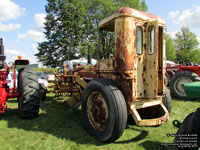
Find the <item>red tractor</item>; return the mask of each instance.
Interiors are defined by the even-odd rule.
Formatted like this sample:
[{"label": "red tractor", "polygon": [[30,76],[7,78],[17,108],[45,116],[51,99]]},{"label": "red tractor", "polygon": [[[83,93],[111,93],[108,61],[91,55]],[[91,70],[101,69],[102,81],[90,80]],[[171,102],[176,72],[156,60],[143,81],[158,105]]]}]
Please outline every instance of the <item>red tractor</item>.
[{"label": "red tractor", "polygon": [[184,88],[184,84],[197,81],[200,81],[200,66],[191,65],[187,64],[188,65],[181,65],[167,66],[166,71],[167,69],[167,76],[170,81],[169,84],[171,96],[172,96],[179,99],[188,99],[185,93]]},{"label": "red tractor", "polygon": [[[0,94],[0,113],[4,113],[5,112],[5,108],[7,108],[6,101],[10,98],[17,98],[19,111],[21,117],[29,118],[33,118],[38,116],[40,103],[40,96],[38,80],[37,76],[35,72],[35,71],[30,68],[26,67],[29,63],[29,61],[27,60],[21,59],[21,57],[18,57],[18,60],[15,60],[13,70],[14,74],[13,77],[14,83],[13,81],[14,86],[11,89],[8,85],[7,80],[6,80],[10,71],[9,67],[5,61],[6,60],[6,56],[4,56],[4,52],[3,39],[0,39]],[[16,75],[16,71],[20,66],[20,69],[18,69],[18,76]],[[17,78],[17,82],[16,84],[16,80]]]}]

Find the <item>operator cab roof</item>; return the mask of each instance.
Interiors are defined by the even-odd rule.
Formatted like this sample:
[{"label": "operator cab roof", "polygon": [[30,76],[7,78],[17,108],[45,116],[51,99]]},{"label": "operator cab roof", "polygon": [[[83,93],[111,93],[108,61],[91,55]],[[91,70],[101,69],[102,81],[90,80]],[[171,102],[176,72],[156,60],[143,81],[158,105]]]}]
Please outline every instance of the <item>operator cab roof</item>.
[{"label": "operator cab roof", "polygon": [[100,23],[98,27],[99,29],[103,30],[114,31],[114,21],[116,18],[123,17],[130,17],[137,18],[141,20],[148,21],[153,22],[151,21],[156,21],[157,19],[158,23],[159,24],[163,24],[164,26],[165,22],[164,19],[161,17],[154,15],[141,11],[131,8],[127,7],[121,7],[120,9],[114,12],[109,16],[103,19]]}]

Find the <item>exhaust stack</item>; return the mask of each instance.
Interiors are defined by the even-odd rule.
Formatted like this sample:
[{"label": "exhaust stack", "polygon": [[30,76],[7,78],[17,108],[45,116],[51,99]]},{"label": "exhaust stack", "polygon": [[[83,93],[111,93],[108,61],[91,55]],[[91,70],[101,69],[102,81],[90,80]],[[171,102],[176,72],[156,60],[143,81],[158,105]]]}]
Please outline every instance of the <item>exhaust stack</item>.
[{"label": "exhaust stack", "polygon": [[0,61],[3,62],[6,60],[6,56],[4,56],[4,50],[3,39],[1,37],[0,42]]},{"label": "exhaust stack", "polygon": [[88,60],[87,64],[91,64],[91,58],[92,60],[91,55],[91,48],[92,47],[88,46]]},{"label": "exhaust stack", "polygon": [[3,39],[1,37],[0,42],[0,55],[4,56],[4,50]]}]

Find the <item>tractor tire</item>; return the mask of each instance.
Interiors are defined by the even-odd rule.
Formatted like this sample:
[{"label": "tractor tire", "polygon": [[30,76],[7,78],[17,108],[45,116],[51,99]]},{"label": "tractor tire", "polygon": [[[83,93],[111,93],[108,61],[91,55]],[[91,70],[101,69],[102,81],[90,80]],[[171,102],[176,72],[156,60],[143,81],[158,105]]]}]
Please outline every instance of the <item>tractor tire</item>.
[{"label": "tractor tire", "polygon": [[171,79],[170,84],[170,93],[172,97],[179,99],[187,100],[188,99],[185,93],[184,88],[184,84],[193,82],[198,81],[200,81],[200,79],[198,75],[196,73],[188,71],[179,71],[181,72],[177,72]]},{"label": "tractor tire", "polygon": [[18,99],[18,105],[20,116],[24,118],[34,118],[38,116],[40,104],[40,99],[39,88],[38,79],[35,71],[30,68],[19,69],[18,82],[18,89],[20,92],[20,96]]},{"label": "tractor tire", "polygon": [[171,100],[171,96],[166,86],[164,87],[165,93],[165,95],[163,101],[164,106],[166,107],[169,113],[171,113],[171,106],[172,108]]},{"label": "tractor tire", "polygon": [[164,79],[164,85],[167,87],[169,83],[168,80],[167,76],[165,76]]},{"label": "tractor tire", "polygon": [[112,142],[118,139],[122,134],[126,126],[127,122],[127,109],[124,97],[122,93],[119,89],[112,81],[102,78],[98,78],[89,82],[83,92],[82,99],[82,113],[83,123],[88,132],[97,139],[101,141],[102,142]]},{"label": "tractor tire", "polygon": [[[191,113],[185,118],[180,126],[179,130],[177,131],[176,135],[188,135],[187,137],[188,139],[193,138],[193,139],[196,138],[197,143],[195,141],[194,143],[188,142],[190,143],[184,143],[187,144],[193,144],[194,147],[194,144],[197,144],[197,146],[197,147],[190,148],[186,146],[185,148],[183,145],[181,146],[183,147],[178,147],[177,145],[177,149],[180,150],[199,150],[200,146],[200,137],[199,139],[200,135],[200,107],[196,109],[196,111]],[[183,136],[175,136],[174,143],[178,145],[178,144],[181,145],[179,144],[184,144],[180,142],[182,137]],[[189,136],[192,135],[194,136]]]},{"label": "tractor tire", "polygon": [[44,84],[43,83],[39,83],[40,95],[40,99],[43,101],[45,101],[46,97],[47,90]]}]

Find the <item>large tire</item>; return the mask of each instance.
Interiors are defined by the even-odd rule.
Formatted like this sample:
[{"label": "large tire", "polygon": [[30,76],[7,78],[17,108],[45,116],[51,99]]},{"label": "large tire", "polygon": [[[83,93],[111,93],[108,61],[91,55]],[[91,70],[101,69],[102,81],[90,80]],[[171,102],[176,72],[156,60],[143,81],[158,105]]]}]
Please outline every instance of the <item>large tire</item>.
[{"label": "large tire", "polygon": [[[187,147],[189,146],[184,147],[183,145],[179,147],[177,145],[177,149],[180,150],[194,150],[192,149],[197,150],[199,150],[200,146],[200,108],[197,108],[196,111],[191,113],[185,118],[176,134],[177,135],[188,135],[186,138],[191,139],[191,140],[195,138],[196,138],[197,142],[198,143],[194,142],[193,145],[196,144],[197,144],[197,147],[191,148]],[[174,143],[179,144],[192,144],[190,141],[189,143],[187,142],[181,143],[182,139],[183,139],[182,136],[175,136]],[[188,136],[190,135],[194,135],[195,134],[198,136]]]},{"label": "large tire", "polygon": [[35,71],[29,68],[24,68],[26,69],[21,69],[19,70],[18,81],[18,89],[20,92],[20,96],[18,99],[18,104],[20,116],[26,118],[34,118],[38,116],[40,104],[40,99],[39,88],[38,79]]},{"label": "large tire", "polygon": [[171,101],[171,97],[169,92],[166,86],[164,87],[165,93],[165,95],[163,101],[164,106],[166,107],[169,113],[171,113],[171,108],[172,106]]},{"label": "large tire", "polygon": [[181,72],[177,72],[172,78],[170,82],[170,92],[171,96],[178,99],[182,99],[184,100],[188,99],[185,93],[184,88],[184,84],[193,82],[198,81],[200,81],[200,79],[198,75],[196,73],[188,71],[179,71]]},{"label": "large tire", "polygon": [[117,87],[114,83],[109,80],[101,78],[97,78],[89,82],[83,92],[82,99],[82,113],[83,123],[88,132],[97,139],[103,142],[112,142],[118,139],[122,134],[126,126],[127,122],[127,109],[124,97],[120,90]]},{"label": "large tire", "polygon": [[166,75],[164,78],[164,85],[167,86],[168,86],[168,79]]}]

